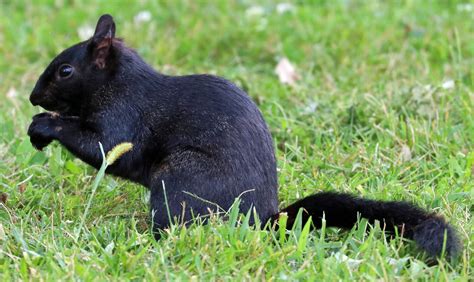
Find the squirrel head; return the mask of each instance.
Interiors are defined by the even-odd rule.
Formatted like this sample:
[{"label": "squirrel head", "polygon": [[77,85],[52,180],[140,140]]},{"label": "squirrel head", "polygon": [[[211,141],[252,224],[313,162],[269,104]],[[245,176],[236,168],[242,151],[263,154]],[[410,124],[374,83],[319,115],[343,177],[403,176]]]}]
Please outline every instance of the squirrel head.
[{"label": "squirrel head", "polygon": [[93,92],[107,84],[109,80],[109,76],[113,74],[116,64],[118,41],[115,37],[115,24],[111,15],[105,14],[100,17],[97,23],[94,35],[90,39],[75,45],[61,52],[48,66],[39,78],[30,96],[30,100],[33,105],[38,105],[49,111],[55,111],[61,114],[68,115],[78,115],[83,101]]}]

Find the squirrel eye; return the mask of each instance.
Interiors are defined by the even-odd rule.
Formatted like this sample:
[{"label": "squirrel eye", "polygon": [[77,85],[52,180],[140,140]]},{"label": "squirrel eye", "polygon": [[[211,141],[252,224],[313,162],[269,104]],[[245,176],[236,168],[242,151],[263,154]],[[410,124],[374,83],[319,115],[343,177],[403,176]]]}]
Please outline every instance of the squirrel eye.
[{"label": "squirrel eye", "polygon": [[66,78],[70,77],[73,73],[74,72],[74,68],[71,65],[65,64],[59,67],[58,73],[61,78]]}]

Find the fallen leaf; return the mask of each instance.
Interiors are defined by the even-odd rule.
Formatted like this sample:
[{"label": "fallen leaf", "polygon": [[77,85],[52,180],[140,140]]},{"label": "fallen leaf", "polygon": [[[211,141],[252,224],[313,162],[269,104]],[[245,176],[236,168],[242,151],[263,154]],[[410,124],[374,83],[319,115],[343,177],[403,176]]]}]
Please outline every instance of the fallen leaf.
[{"label": "fallen leaf", "polygon": [[318,103],[316,102],[311,102],[303,109],[303,113],[306,114],[310,114],[316,112],[317,106],[318,108]]},{"label": "fallen leaf", "polygon": [[275,69],[275,73],[278,75],[279,79],[282,84],[287,84],[292,86],[296,86],[296,81],[300,79],[299,75],[297,73],[295,68],[287,58],[282,58],[277,65]]},{"label": "fallen leaf", "polygon": [[474,11],[474,5],[469,3],[464,3],[462,4],[458,4],[457,6],[457,10],[461,12],[470,12]]},{"label": "fallen leaf", "polygon": [[0,202],[4,204],[6,204],[8,197],[9,196],[5,193],[0,192]]},{"label": "fallen leaf", "polygon": [[0,240],[6,240],[6,235],[2,224],[0,222]]},{"label": "fallen leaf", "polygon": [[406,257],[397,259],[392,258],[388,258],[387,261],[389,265],[390,265],[399,271],[404,267],[405,267],[407,263],[410,260]]},{"label": "fallen leaf", "polygon": [[79,27],[77,31],[78,33],[79,38],[82,40],[86,40],[92,37],[94,33],[94,29],[92,26],[88,25],[84,25],[84,26]]},{"label": "fallen leaf", "polygon": [[403,162],[407,162],[411,160],[412,158],[412,154],[410,149],[407,145],[403,144],[401,148],[400,157],[402,161]]},{"label": "fallen leaf", "polygon": [[10,87],[6,95],[7,97],[11,99],[15,99],[18,95],[18,94],[17,90],[13,87]]},{"label": "fallen leaf", "polygon": [[455,87],[455,82],[452,80],[447,80],[443,82],[441,86],[442,88],[447,90],[452,89]]},{"label": "fallen leaf", "polygon": [[108,244],[105,248],[105,252],[111,255],[112,254],[115,247],[114,241],[112,241],[112,242]]},{"label": "fallen leaf", "polygon": [[360,260],[352,259],[345,255],[339,252],[337,252],[334,256],[337,262],[344,263],[345,263],[353,270],[357,268],[363,261],[364,260]]},{"label": "fallen leaf", "polygon": [[26,189],[26,183],[23,183],[19,185],[19,191],[20,193],[24,193]]},{"label": "fallen leaf", "polygon": [[287,12],[290,12],[294,10],[294,5],[290,3],[279,3],[278,5],[277,3],[276,9],[278,14],[283,14]]},{"label": "fallen leaf", "polygon": [[28,270],[31,276],[37,277],[38,276],[38,272],[35,268],[31,267],[29,267]]},{"label": "fallen leaf", "polygon": [[18,92],[14,87],[10,87],[6,94],[7,99],[9,99],[13,104],[16,109],[19,109],[19,105],[17,97],[18,97]]},{"label": "fallen leaf", "polygon": [[260,6],[250,6],[245,12],[246,16],[249,17],[253,17],[262,16],[265,12],[264,8]]},{"label": "fallen leaf", "polygon": [[152,15],[150,11],[144,10],[145,11],[141,11],[135,15],[134,19],[134,23],[136,24],[140,24],[145,22],[149,22],[152,18]]}]

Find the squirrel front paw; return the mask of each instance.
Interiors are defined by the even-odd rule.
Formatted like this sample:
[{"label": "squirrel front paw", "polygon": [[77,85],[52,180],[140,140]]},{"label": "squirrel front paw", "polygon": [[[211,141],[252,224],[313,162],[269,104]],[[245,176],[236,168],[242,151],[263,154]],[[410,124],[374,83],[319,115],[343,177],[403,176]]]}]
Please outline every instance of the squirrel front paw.
[{"label": "squirrel front paw", "polygon": [[33,120],[28,129],[28,134],[30,137],[30,141],[36,149],[41,150],[48,145],[55,139],[57,134],[61,129],[59,115],[52,113],[41,113],[34,116]]}]

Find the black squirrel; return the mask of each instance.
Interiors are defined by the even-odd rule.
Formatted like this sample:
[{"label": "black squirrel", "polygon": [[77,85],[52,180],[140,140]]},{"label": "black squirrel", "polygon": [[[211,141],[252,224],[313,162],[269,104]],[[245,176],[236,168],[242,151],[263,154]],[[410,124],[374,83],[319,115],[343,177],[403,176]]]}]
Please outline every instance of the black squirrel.
[{"label": "black squirrel", "polygon": [[122,142],[131,142],[134,147],[108,168],[107,172],[142,184],[150,190],[150,208],[155,231],[169,227],[171,218],[188,221],[197,215],[203,216],[229,209],[237,197],[241,198],[240,209],[243,213],[254,207],[262,223],[277,223],[280,213],[285,212],[288,216],[287,228],[291,228],[300,208],[305,222],[311,215],[315,227],[319,227],[324,213],[327,226],[349,229],[356,225],[359,215],[372,223],[377,220],[383,223],[386,231],[394,233],[395,229],[412,239],[431,257],[438,257],[444,249],[447,256],[454,257],[459,253],[461,244],[454,229],[441,217],[405,202],[391,202],[362,199],[348,194],[324,192],[307,197],[279,211],[278,206],[276,161],[271,135],[259,110],[244,91],[225,79],[209,75],[169,76],[158,73],[133,50],[125,46],[122,40],[115,38],[115,24],[111,15],[102,15],[99,20],[92,38],[66,49],[53,60],[38,80],[30,96],[31,103],[54,113],[45,112],[34,116],[28,131],[32,145],[41,150],[55,139],[76,156],[96,168],[100,167],[103,159],[97,143],[102,142],[105,152]]}]

